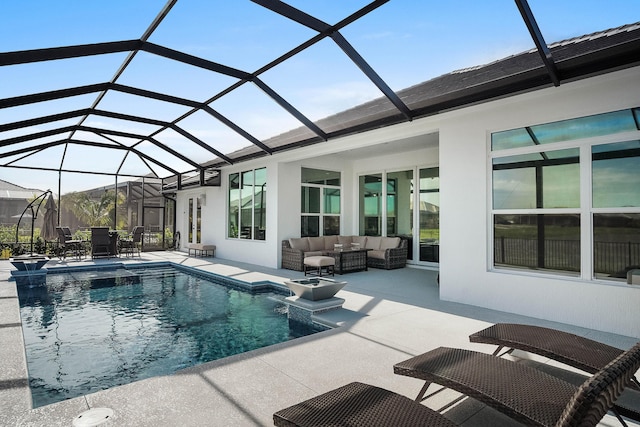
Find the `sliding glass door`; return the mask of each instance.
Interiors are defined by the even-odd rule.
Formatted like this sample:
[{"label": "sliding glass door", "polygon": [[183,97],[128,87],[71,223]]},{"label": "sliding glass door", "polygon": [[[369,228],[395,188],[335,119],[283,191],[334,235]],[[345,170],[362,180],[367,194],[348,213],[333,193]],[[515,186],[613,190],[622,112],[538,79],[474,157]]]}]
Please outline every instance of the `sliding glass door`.
[{"label": "sliding glass door", "polygon": [[439,262],[439,168],[421,168],[361,175],[359,179],[359,235],[399,237],[408,241],[408,260],[413,263],[430,264]]}]

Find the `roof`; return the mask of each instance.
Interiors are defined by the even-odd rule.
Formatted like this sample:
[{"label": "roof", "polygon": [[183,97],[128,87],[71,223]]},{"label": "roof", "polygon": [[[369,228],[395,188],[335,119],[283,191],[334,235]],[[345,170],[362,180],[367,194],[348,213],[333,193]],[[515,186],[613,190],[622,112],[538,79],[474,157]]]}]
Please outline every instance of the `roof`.
[{"label": "roof", "polygon": [[[412,118],[419,118],[470,105],[538,89],[554,86],[536,50],[529,50],[491,63],[454,71],[399,91],[398,96],[412,112]],[[549,48],[559,74],[559,82],[563,83],[625,68],[640,65],[640,22],[549,44]],[[383,97],[318,121],[318,125],[333,137],[406,121]],[[305,139],[306,129],[301,127],[265,141],[266,145],[277,150],[323,142],[317,138]],[[252,146],[230,154],[235,158],[260,155]],[[221,162],[213,162],[215,166]]]},{"label": "roof", "polygon": [[[250,159],[317,143],[341,136],[412,120],[452,109],[637,65],[640,57],[640,31],[637,23],[547,45],[526,0],[515,0],[522,23],[536,48],[483,65],[455,71],[396,92],[345,36],[363,20],[385,18],[384,12],[377,11],[389,0],[367,1],[361,8],[336,18],[332,24],[281,1],[269,0],[235,3],[231,8],[252,4],[251,13],[261,13],[261,20],[276,17],[302,42],[250,71],[194,54],[195,49],[185,52],[150,40],[165,28],[175,9],[189,12],[187,23],[198,21],[197,10],[187,9],[203,3],[169,0],[138,39],[126,39],[0,52],[0,69],[38,64],[51,67],[62,62],[123,58],[111,79],[92,81],[80,74],[76,76],[79,84],[43,91],[24,89],[19,95],[0,98],[0,112],[23,108],[28,111],[24,119],[9,122],[0,120],[0,168],[25,168],[62,173],[81,172],[137,178],[151,177],[170,180],[172,188],[181,188],[186,183],[205,185],[209,182],[219,183],[218,168]],[[329,46],[340,54],[335,61],[325,65],[329,74],[339,61],[349,62],[361,72],[360,77],[383,96],[314,121],[294,105],[283,92],[288,84],[275,85],[270,73],[290,64],[292,59],[315,53],[320,45]],[[276,136],[259,137],[236,116],[225,114],[222,108],[227,98],[243,100],[240,108],[250,110],[266,98],[270,109],[300,125]],[[157,65],[177,68],[176,78],[158,89],[151,89],[143,80],[133,85],[126,77],[133,67],[147,67],[141,75],[151,77]],[[197,70],[198,94],[189,96],[179,94],[170,86],[190,77],[193,70]],[[54,106],[71,99],[79,99],[81,107],[73,109],[62,107],[41,113],[41,106]],[[224,135],[215,127],[189,127],[194,118],[204,119],[225,129]],[[112,110],[108,101],[115,97],[127,100]],[[142,101],[162,106],[152,113]],[[223,78],[224,86],[209,78]],[[231,37],[220,42],[233,45]],[[305,38],[295,32],[304,28]],[[392,2],[396,8],[403,8],[402,3]],[[260,118],[260,110],[249,113]],[[271,114],[262,122],[272,120]]]},{"label": "roof", "polygon": [[27,200],[32,198],[44,192],[42,190],[32,189],[28,189],[12,183],[0,179],[0,199],[12,199]]}]

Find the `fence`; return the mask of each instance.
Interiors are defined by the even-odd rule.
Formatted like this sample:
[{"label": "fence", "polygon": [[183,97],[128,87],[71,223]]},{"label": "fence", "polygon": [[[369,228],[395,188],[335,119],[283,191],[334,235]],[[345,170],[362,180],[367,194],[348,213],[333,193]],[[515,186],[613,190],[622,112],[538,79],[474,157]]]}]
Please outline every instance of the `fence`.
[{"label": "fence", "polygon": [[[499,265],[519,266],[530,268],[541,268],[566,271],[580,271],[580,242],[575,240],[544,240],[544,255],[538,249],[539,240],[535,239],[497,237],[494,241],[494,264]],[[614,276],[622,274],[631,266],[640,266],[640,243],[634,242],[594,242],[594,268],[595,272]]]}]

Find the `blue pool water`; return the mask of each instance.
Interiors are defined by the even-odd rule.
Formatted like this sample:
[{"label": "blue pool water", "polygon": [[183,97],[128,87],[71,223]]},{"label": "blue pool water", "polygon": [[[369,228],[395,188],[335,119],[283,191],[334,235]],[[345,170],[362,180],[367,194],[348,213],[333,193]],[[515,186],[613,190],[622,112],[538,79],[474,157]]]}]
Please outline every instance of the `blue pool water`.
[{"label": "blue pool water", "polygon": [[155,267],[142,269],[116,269],[96,272],[84,271],[61,274],[47,274],[45,286],[18,286],[23,329],[33,403],[37,407],[145,378],[172,373],[180,369],[285,341],[315,332],[311,330],[290,330],[282,294],[271,292],[249,293],[218,284],[171,267]]}]

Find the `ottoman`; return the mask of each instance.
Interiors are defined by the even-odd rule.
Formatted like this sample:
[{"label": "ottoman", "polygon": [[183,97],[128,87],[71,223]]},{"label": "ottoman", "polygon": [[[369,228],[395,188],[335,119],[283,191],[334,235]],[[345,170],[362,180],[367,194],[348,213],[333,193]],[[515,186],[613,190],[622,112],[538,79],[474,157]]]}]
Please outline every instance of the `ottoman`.
[{"label": "ottoman", "polygon": [[335,260],[333,257],[325,256],[312,256],[304,258],[304,271],[305,277],[308,273],[310,274],[314,274],[318,276],[322,276],[323,269],[326,274],[331,274],[331,276],[334,276],[334,272]]}]

